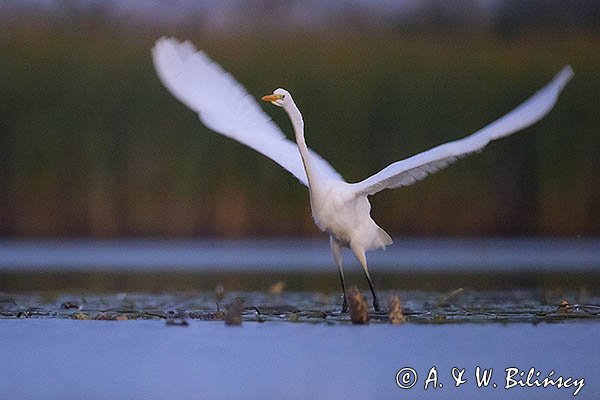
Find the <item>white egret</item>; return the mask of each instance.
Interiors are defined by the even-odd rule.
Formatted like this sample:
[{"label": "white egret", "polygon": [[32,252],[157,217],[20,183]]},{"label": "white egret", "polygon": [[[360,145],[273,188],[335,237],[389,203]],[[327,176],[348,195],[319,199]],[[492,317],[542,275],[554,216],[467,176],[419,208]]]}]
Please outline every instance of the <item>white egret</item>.
[{"label": "white egret", "polygon": [[408,186],[445,167],[462,157],[481,150],[491,141],[512,134],[537,122],[552,109],[561,91],[574,74],[570,66],[564,67],[550,82],[522,104],[504,116],[465,138],[444,144],[403,160],[393,163],[365,180],[355,183],[347,183],[329,163],[307,147],[304,136],[303,118],[290,93],[280,88],[261,99],[284,109],[292,122],[296,144],[289,140],[262,110],[258,104],[234,78],[188,41],[180,42],[172,38],[160,38],[152,50],[154,64],[161,81],[172,94],[190,108],[198,113],[201,121],[209,128],[242,143],[267,156],[287,170],[308,187],[313,218],[318,227],[329,234],[331,251],[339,273],[343,294],[343,311],[347,306],[341,251],[342,247],[349,247],[362,266],[371,291],[375,310],[380,309],[367,264],[365,251],[383,248],[392,243],[392,238],[371,219],[368,197],[382,190]]}]

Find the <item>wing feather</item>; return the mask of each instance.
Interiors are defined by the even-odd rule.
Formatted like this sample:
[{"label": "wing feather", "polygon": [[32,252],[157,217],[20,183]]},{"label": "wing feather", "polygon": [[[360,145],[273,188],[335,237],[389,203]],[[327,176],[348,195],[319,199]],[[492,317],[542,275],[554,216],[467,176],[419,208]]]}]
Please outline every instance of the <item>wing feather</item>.
[{"label": "wing feather", "polygon": [[[262,109],[254,98],[246,92],[243,86],[204,53],[197,50],[189,41],[178,42],[175,38],[163,38],[157,41],[152,50],[154,66],[164,86],[178,99],[191,109],[198,113],[201,121],[211,129],[248,146],[268,157],[290,172],[306,186],[308,182],[299,152],[295,143],[287,139],[283,133]],[[343,180],[331,165],[311,150],[312,161],[323,175],[330,179]]]},{"label": "wing feather", "polygon": [[512,111],[473,134],[462,139],[443,144],[409,158],[393,163],[374,175],[360,182],[353,184],[358,194],[371,195],[385,189],[391,189],[411,185],[431,174],[443,169],[457,160],[475,152],[481,151],[491,141],[510,135],[531,125],[543,118],[554,106],[560,93],[564,87],[573,76],[573,72],[570,66],[566,66],[554,77],[552,81]]}]

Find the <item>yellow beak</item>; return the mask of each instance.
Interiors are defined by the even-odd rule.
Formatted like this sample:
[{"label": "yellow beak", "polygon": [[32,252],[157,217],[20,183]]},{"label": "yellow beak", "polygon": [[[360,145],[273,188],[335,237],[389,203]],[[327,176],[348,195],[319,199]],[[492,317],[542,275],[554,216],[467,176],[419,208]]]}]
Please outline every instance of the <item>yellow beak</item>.
[{"label": "yellow beak", "polygon": [[284,96],[276,94],[272,94],[270,95],[266,95],[261,98],[261,100],[269,102],[273,102],[274,101],[279,100]]}]

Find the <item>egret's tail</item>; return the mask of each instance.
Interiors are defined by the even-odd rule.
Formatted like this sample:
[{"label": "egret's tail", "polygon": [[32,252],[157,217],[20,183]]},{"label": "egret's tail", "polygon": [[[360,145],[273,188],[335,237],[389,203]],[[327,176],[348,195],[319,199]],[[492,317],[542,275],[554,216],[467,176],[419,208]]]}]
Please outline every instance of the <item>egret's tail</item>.
[{"label": "egret's tail", "polygon": [[393,241],[389,234],[382,229],[383,228],[378,227],[378,236],[381,243],[380,248],[385,248],[385,246],[390,245],[394,242]]}]

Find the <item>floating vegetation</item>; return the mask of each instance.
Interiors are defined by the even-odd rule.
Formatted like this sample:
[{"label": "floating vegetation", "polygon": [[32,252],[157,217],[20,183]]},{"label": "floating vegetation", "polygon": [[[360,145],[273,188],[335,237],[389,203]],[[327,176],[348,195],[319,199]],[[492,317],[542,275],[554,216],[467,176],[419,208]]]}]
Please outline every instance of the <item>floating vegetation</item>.
[{"label": "floating vegetation", "polygon": [[559,311],[563,312],[567,312],[567,313],[572,311],[572,307],[570,303],[565,299],[562,299],[559,304],[558,309]]},{"label": "floating vegetation", "polygon": [[174,318],[170,318],[166,320],[166,325],[169,326],[181,326],[185,327],[189,326],[189,324],[186,319],[178,317]]},{"label": "floating vegetation", "polygon": [[78,296],[70,294],[22,293],[0,294],[0,319],[37,318],[62,318],[66,319],[112,321],[142,319],[165,320],[167,325],[184,325],[190,321],[224,321],[230,325],[238,325],[244,322],[279,322],[331,324],[366,323],[425,323],[436,324],[456,323],[529,322],[600,321],[600,296],[586,291],[554,292],[537,289],[482,291],[466,289],[458,292],[447,293],[420,291],[380,292],[389,298],[388,307],[380,312],[373,312],[359,290],[349,290],[352,313],[342,313],[338,293],[328,295],[318,292],[300,292],[286,291],[274,297],[269,291],[259,292],[227,292],[223,297],[224,311],[215,311],[215,291],[196,292],[87,294]]},{"label": "floating vegetation", "polygon": [[62,309],[79,309],[79,304],[73,302],[67,301],[63,303],[62,303],[60,307]]},{"label": "floating vegetation", "polygon": [[80,312],[76,312],[76,313],[71,314],[71,318],[77,320],[89,320],[90,318],[89,314]]},{"label": "floating vegetation", "polygon": [[126,314],[122,313],[114,312],[102,312],[97,314],[96,314],[93,319],[96,320],[116,321],[120,321],[127,320],[129,319]]}]

